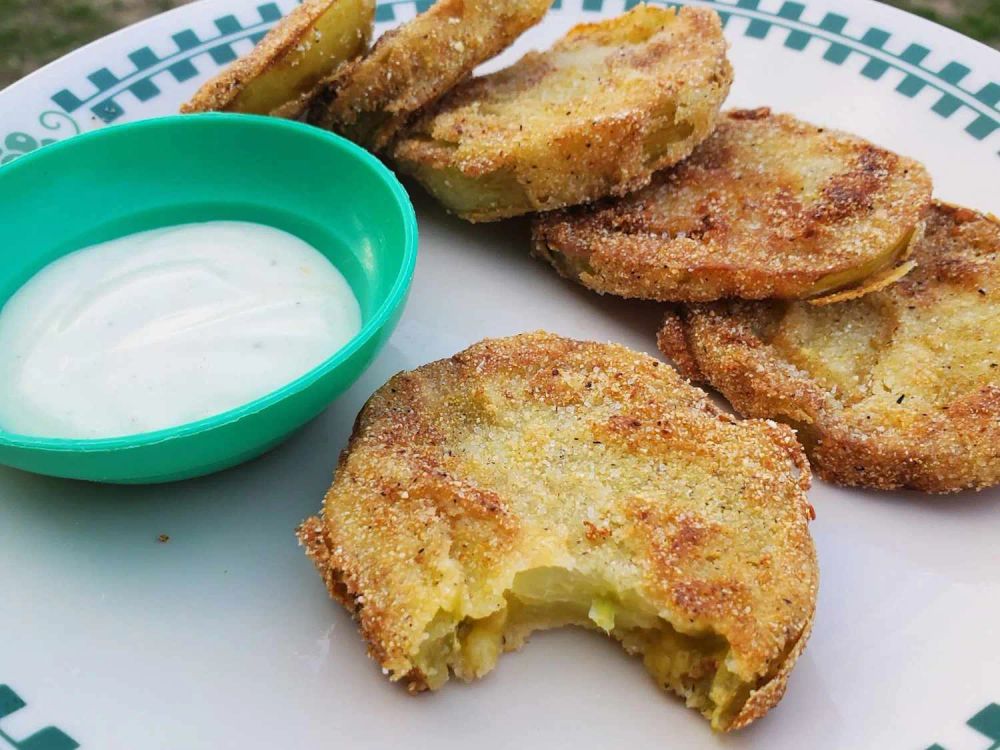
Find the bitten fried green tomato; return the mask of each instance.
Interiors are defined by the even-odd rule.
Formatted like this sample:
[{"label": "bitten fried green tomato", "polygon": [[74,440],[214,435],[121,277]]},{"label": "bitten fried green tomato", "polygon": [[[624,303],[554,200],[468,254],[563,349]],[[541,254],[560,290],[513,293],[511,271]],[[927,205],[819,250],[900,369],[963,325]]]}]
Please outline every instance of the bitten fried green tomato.
[{"label": "bitten fried green tomato", "polygon": [[883,489],[906,488],[941,493],[1000,484],[1000,225],[996,218],[938,202],[929,212],[923,237],[915,243],[912,258],[916,268],[895,284],[861,298],[820,307],[802,302],[740,302],[693,306],[668,315],[660,334],[660,347],[690,378],[712,384],[745,416],[780,420],[796,428],[817,474],[832,482]]},{"label": "bitten fried green tomato", "polygon": [[733,297],[747,299],[816,297],[864,283],[903,261],[931,199],[931,179],[922,165],[849,134],[814,125],[763,108],[724,112],[716,131],[684,162],[657,175],[647,188],[619,199],[538,216],[533,227],[533,251],[564,275],[599,293],[663,301],[705,301]]},{"label": "bitten fried green tomato", "polygon": [[502,652],[519,648],[533,630],[573,624],[603,632],[641,659],[658,684],[677,694],[721,731],[742,727],[767,712],[782,697],[789,672],[805,644],[813,618],[817,586],[816,556],[808,528],[811,510],[804,497],[811,478],[804,454],[789,428],[760,420],[740,421],[718,410],[701,390],[687,384],[670,366],[617,345],[574,341],[542,332],[482,342],[452,357],[394,377],[375,393],[360,415],[319,516],[303,523],[298,534],[334,596],[356,615],[371,652],[392,680],[404,680],[412,690],[437,689],[453,675],[468,681],[492,670]]},{"label": "bitten fried green tomato", "polygon": [[646,185],[655,171],[679,162],[711,133],[733,77],[719,18],[714,11],[698,8],[675,9],[641,5],[616,18],[575,27],[548,51],[530,53],[507,69],[460,84],[425,115],[401,139],[393,152],[400,169],[414,176],[450,211],[470,221],[489,221],[540,210],[548,210],[630,192]]},{"label": "bitten fried green tomato", "polygon": [[375,0],[304,0],[269,32],[248,55],[239,59],[203,86],[180,110],[185,113],[224,111],[291,117],[296,117],[303,112],[316,86],[343,64],[366,50],[373,30]]}]

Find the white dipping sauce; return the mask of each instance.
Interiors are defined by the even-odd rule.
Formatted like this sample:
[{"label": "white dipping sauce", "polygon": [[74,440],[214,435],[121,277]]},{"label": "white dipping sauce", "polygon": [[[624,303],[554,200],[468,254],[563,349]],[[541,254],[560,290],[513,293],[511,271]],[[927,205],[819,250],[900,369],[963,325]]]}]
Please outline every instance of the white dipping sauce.
[{"label": "white dipping sauce", "polygon": [[360,306],[344,277],[322,254],[297,237],[268,226],[242,222],[212,222],[179,226],[136,234],[74,252],[48,265],[26,283],[0,311],[0,426],[11,433],[58,438],[94,438],[129,435],[179,425],[226,411],[274,391],[328,359],[361,329]]}]

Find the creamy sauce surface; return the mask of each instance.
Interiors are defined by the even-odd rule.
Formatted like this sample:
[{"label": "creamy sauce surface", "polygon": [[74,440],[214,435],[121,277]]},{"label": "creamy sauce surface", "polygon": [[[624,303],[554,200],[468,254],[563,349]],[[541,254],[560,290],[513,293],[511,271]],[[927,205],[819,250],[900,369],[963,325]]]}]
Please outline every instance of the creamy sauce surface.
[{"label": "creamy sauce surface", "polygon": [[217,414],[268,394],[319,365],[349,341],[361,328],[360,306],[345,278],[321,253],[297,237],[266,225],[227,221],[183,225],[136,234],[77,251],[52,262],[29,280],[0,311],[0,427],[12,433],[57,438],[97,438],[134,434],[175,426]]}]

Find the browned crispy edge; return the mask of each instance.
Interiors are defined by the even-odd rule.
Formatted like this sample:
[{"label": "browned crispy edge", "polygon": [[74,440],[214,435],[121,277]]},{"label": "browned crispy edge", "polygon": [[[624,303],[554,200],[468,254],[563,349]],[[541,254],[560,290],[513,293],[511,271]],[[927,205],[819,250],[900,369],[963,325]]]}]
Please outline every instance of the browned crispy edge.
[{"label": "browned crispy edge", "polygon": [[[342,571],[331,561],[330,547],[323,520],[320,516],[313,516],[302,522],[296,530],[296,535],[300,544],[320,574],[332,599],[343,605],[360,627],[362,637],[366,643],[369,657],[381,665],[385,660],[386,655],[379,645],[380,641],[372,631],[367,627],[365,619],[358,616],[362,605],[355,589],[343,577]],[[419,668],[414,667],[401,678],[410,694],[426,691],[428,687],[426,677]]]},{"label": "browned crispy edge", "polygon": [[858,286],[850,287],[818,297],[808,298],[807,301],[814,306],[822,306],[857,299],[871,293],[885,289],[897,282],[916,267],[916,263],[911,260],[904,260],[899,263],[864,279]]},{"label": "browned crispy edge", "polygon": [[780,702],[785,693],[789,676],[798,659],[803,651],[811,634],[814,620],[815,609],[805,624],[798,638],[791,647],[787,655],[772,678],[752,693],[740,711],[722,731],[728,732],[740,729],[765,715]]},{"label": "browned crispy edge", "polygon": [[[305,0],[276,24],[255,47],[250,53],[239,58],[199,88],[191,99],[181,105],[180,113],[189,114],[228,110],[243,89],[244,83],[264,74],[297,45],[316,20],[316,16],[310,12],[312,6],[318,3]],[[273,116],[294,119],[304,112],[310,100],[320,88],[322,82],[312,90],[291,99],[272,112]]]}]

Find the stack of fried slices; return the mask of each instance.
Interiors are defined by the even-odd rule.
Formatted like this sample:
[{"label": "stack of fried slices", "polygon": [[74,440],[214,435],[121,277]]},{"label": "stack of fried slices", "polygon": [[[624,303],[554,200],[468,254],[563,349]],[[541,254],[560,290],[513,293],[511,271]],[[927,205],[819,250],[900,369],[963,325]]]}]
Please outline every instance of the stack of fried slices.
[{"label": "stack of fried slices", "polygon": [[[394,377],[372,397],[359,417],[319,516],[304,522],[298,534],[333,595],[356,615],[373,655],[390,677],[418,690],[439,688],[451,675],[477,679],[536,629],[572,624],[605,632],[643,660],[653,677],[724,731],[744,726],[776,705],[813,622],[818,577],[806,496],[812,469],[831,483],[949,493],[1000,483],[1000,225],[994,217],[932,200],[931,178],[920,163],[857,137],[760,108],[722,111],[733,76],[718,15],[707,9],[638,6],[618,17],[574,28],[552,46],[487,76],[472,73],[545,16],[550,0],[443,0],[371,45],[374,0],[306,0],[245,57],[201,89],[184,111],[224,110],[300,118],[353,139],[417,180],[449,211],[474,223],[532,214],[532,251],[566,277],[599,293],[666,303],[658,344],[678,369],[621,347],[537,333],[481,342],[452,357]],[[723,411],[690,380],[715,387],[745,420]]]}]

